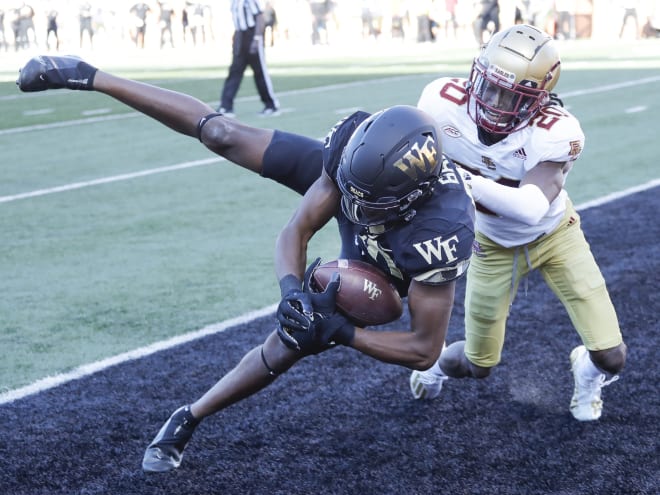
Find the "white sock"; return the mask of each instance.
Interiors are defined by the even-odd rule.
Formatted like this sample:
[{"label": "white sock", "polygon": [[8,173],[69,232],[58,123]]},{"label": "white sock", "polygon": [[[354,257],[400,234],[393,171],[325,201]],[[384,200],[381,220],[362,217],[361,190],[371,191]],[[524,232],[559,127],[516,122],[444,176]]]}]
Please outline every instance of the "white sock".
[{"label": "white sock", "polygon": [[582,357],[582,358],[578,364],[580,374],[586,378],[590,380],[594,380],[599,376],[603,374],[603,372],[595,366],[591,359],[588,350]]},{"label": "white sock", "polygon": [[439,361],[436,361],[432,367],[427,370],[427,372],[430,372],[437,375],[438,374],[443,374],[444,376],[444,372],[441,369],[439,365]]}]

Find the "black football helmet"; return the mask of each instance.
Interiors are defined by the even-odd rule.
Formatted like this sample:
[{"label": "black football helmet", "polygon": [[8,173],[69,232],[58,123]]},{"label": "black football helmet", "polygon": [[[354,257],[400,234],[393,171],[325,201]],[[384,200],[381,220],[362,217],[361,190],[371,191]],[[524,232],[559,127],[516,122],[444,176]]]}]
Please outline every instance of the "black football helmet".
[{"label": "black football helmet", "polygon": [[505,135],[526,127],[530,120],[550,98],[550,93],[558,81],[560,73],[560,59],[557,47],[551,36],[531,25],[517,25],[494,34],[474,61],[470,77],[468,112],[477,125],[489,133]]},{"label": "black football helmet", "polygon": [[438,180],[442,165],[442,153],[439,135],[434,119],[416,107],[401,105],[391,107],[374,114],[359,125],[350,138],[343,151],[337,173],[337,184],[342,194],[341,208],[344,213],[353,223],[370,227],[387,224],[398,220],[409,221],[416,213],[415,207],[432,193],[434,186]]}]

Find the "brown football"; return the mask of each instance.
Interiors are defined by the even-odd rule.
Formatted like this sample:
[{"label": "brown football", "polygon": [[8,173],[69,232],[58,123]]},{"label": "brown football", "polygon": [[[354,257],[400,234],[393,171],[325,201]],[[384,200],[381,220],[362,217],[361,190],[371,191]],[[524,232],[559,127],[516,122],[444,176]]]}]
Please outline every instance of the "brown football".
[{"label": "brown football", "polygon": [[336,300],[337,309],[355,324],[361,327],[385,324],[397,319],[402,315],[403,309],[402,301],[395,287],[381,270],[370,264],[359,260],[337,259],[319,265],[312,274],[313,289],[320,292],[324,290],[335,271],[340,273],[340,284]]}]

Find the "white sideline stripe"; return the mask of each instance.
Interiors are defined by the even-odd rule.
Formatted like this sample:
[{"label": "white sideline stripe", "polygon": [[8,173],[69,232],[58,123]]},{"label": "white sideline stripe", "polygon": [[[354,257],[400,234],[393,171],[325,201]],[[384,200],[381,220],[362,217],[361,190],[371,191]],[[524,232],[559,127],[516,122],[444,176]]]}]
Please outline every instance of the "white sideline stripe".
[{"label": "white sideline stripe", "polygon": [[44,124],[40,124],[28,126],[0,130],[0,136],[15,134],[40,130],[44,130],[56,128],[62,128],[74,126],[82,124],[86,124],[131,118],[132,118],[144,115],[136,112],[134,113],[128,113],[98,117],[92,117],[81,119]]},{"label": "white sideline stripe", "polygon": [[98,361],[80,366],[69,372],[43,378],[29,385],[0,394],[0,405],[13,402],[17,400],[81,378],[109,368],[115,365],[142,358],[149,355],[214,334],[222,332],[232,327],[249,322],[272,313],[277,309],[277,303],[269,306],[226,321],[209,325],[200,329],[143,347]]},{"label": "white sideline stripe", "polygon": [[[181,344],[188,343],[200,338],[225,331],[237,325],[249,322],[260,317],[268,315],[276,310],[277,304],[273,305],[251,312],[239,317],[209,325],[201,329],[184,334],[159,342],[95,362],[80,366],[69,372],[44,378],[26,386],[0,394],[0,405],[10,403],[25,397],[36,394],[74,380],[82,378],[116,365],[129,361],[139,359],[163,350],[166,350]],[[660,179],[655,179],[644,184],[613,193],[575,206],[577,210],[583,210],[604,204],[660,185]]]},{"label": "white sideline stripe", "polygon": [[103,184],[126,180],[162,173],[206,165],[226,160],[224,158],[216,157],[211,158],[203,159],[150,169],[124,174],[86,181],[77,182],[55,187],[6,196],[0,196],[0,203],[5,203],[13,201],[67,191]]},{"label": "white sideline stripe", "polygon": [[653,179],[646,183],[617,192],[612,193],[599,198],[576,205],[576,210],[584,210],[605,204],[630,195],[660,186],[660,178]]},{"label": "white sideline stripe", "polygon": [[660,82],[660,76],[653,76],[650,77],[601,86],[588,89],[577,90],[568,92],[563,92],[558,96],[561,98],[573,97],[616,90],[629,87],[652,83],[656,82]]},{"label": "white sideline stripe", "polygon": [[[0,136],[57,128],[71,127],[76,125],[96,123],[115,120],[121,120],[126,118],[147,117],[140,112],[131,112],[113,115],[109,115],[57,122],[46,124],[39,124],[0,130]],[[278,92],[278,98],[295,95],[320,93],[320,92],[341,90],[361,86],[367,84],[383,84],[395,81],[400,81],[419,77],[420,75],[415,74],[411,75],[397,76],[385,78],[334,84],[310,88],[306,88],[281,92]],[[237,98],[237,102],[244,101],[254,101],[258,100],[258,95],[254,96],[244,97]],[[283,109],[282,114],[291,110]],[[218,104],[209,102],[210,106]],[[34,97],[34,92],[29,94]]]}]

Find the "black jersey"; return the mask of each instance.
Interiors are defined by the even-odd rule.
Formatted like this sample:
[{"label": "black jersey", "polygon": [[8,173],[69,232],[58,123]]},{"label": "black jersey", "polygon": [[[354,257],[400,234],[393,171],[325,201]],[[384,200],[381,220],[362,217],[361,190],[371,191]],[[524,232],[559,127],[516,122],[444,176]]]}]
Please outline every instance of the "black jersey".
[{"label": "black jersey", "polygon": [[[405,296],[412,279],[431,284],[439,284],[454,280],[464,274],[468,266],[474,235],[474,204],[453,164],[445,160],[440,178],[431,196],[420,206],[411,221],[398,223],[391,229],[378,233],[371,229],[353,224],[338,208],[337,217],[342,246],[340,257],[363,260],[377,266],[390,276],[401,295]],[[262,175],[276,181],[303,195],[320,174],[323,167],[334,181],[344,147],[359,124],[369,117],[369,113],[358,111],[337,123],[328,134],[323,142],[283,131],[275,131],[273,138],[264,155]]]},{"label": "black jersey", "polygon": [[[371,228],[355,225],[340,211],[337,215],[342,242],[341,258],[359,259],[376,265],[386,273],[390,274],[394,283],[402,296],[406,296],[411,280],[432,284],[442,284],[456,279],[465,273],[469,264],[474,234],[474,204],[453,164],[449,160],[444,160],[440,178],[431,196],[420,204],[414,217],[408,221],[400,221],[385,229]],[[326,172],[335,181],[343,149],[360,122],[369,117],[365,112],[356,112],[335,125],[325,140],[323,152],[323,165]]]}]

